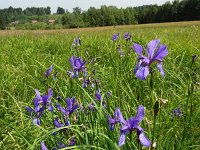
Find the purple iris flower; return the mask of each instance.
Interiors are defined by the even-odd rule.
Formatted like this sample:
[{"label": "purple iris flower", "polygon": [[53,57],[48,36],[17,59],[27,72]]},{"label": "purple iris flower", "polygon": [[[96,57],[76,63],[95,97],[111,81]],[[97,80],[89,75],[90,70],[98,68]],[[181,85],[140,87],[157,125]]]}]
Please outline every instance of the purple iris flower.
[{"label": "purple iris flower", "polygon": [[44,111],[47,106],[49,111],[53,111],[52,102],[50,100],[53,95],[53,92],[51,88],[48,89],[48,93],[47,95],[45,94],[41,96],[40,92],[36,89],[35,88],[36,96],[34,99],[35,112],[40,112]]},{"label": "purple iris flower", "polygon": [[70,58],[70,62],[72,67],[74,71],[76,76],[78,76],[78,72],[85,71],[86,67],[84,66],[86,62],[87,61],[83,61],[82,58],[78,57],[80,58],[76,58],[75,56],[73,56]]},{"label": "purple iris flower", "polygon": [[81,41],[80,37],[76,37],[78,38],[75,38],[73,44],[72,42],[72,46],[80,46],[81,45]]},{"label": "purple iris flower", "polygon": [[180,108],[173,110],[173,115],[179,117],[183,116],[182,115]]},{"label": "purple iris flower", "polygon": [[43,141],[42,143],[41,141],[41,150],[48,150],[48,149]]},{"label": "purple iris flower", "polygon": [[53,69],[53,65],[52,65],[46,70],[45,75],[47,78],[51,73]]},{"label": "purple iris flower", "polygon": [[119,38],[119,33],[115,34],[112,36],[112,41],[116,42],[115,41]]},{"label": "purple iris flower", "polygon": [[131,39],[131,34],[130,36],[129,32],[126,32],[124,35],[124,39],[128,41]]},{"label": "purple iris flower", "polygon": [[116,108],[115,112],[114,113],[114,118],[110,117],[112,116],[107,115],[109,124],[110,126],[110,130],[114,130],[115,124],[118,124],[116,123],[121,122],[119,121],[123,119],[123,117],[119,108]]},{"label": "purple iris flower", "polygon": [[[157,61],[158,62],[157,67],[162,76],[164,76],[164,70],[162,66],[162,64],[164,57],[168,55],[168,53],[167,46],[163,44],[161,45],[158,47],[159,43],[160,43],[160,40],[156,39],[158,40],[153,40],[148,43],[147,48],[147,57],[143,55],[142,50],[143,52],[143,49],[141,45],[134,43],[133,47],[135,51],[139,56],[138,61],[139,61],[134,70],[134,73],[137,75],[135,76],[141,80],[145,80],[151,70],[151,65],[152,63]],[[155,51],[157,48],[157,51],[155,52]],[[154,51],[155,53],[154,55]]]},{"label": "purple iris flower", "polygon": [[127,120],[123,120],[125,119],[121,116],[120,115],[119,120],[122,125],[121,129],[120,130],[120,136],[118,145],[121,146],[125,144],[125,141],[126,135],[130,133],[135,130],[137,131],[138,138],[140,142],[142,145],[147,147],[151,145],[151,142],[150,141],[146,136],[143,129],[139,126],[139,123],[143,120],[144,116],[144,108],[143,106],[139,106],[137,110],[137,112],[136,117],[132,117]]},{"label": "purple iris flower", "polygon": [[102,97],[99,90],[97,90],[95,94],[95,97],[98,102],[101,102],[102,100],[102,104],[104,108],[106,108],[106,104],[105,101],[103,101]]},{"label": "purple iris flower", "polygon": [[78,103],[77,105],[75,97],[73,98],[68,97],[66,100],[67,108],[63,108],[61,105],[57,103],[57,108],[68,118],[75,110],[76,112],[77,107],[78,109]]}]

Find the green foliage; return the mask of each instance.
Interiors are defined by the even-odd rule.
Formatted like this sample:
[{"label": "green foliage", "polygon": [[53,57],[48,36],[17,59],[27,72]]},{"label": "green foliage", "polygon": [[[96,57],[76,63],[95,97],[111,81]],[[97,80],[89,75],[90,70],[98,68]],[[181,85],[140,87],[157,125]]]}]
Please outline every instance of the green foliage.
[{"label": "green foliage", "polygon": [[[156,142],[156,149],[162,150],[169,149],[179,149],[183,150],[194,149],[199,149],[200,137],[199,138],[200,106],[199,100],[200,94],[200,62],[197,58],[191,68],[191,57],[194,53],[200,56],[199,48],[200,34],[199,25],[193,25],[187,22],[183,24],[161,25],[154,25],[124,26],[120,28],[93,28],[81,30],[38,31],[23,31],[19,32],[5,31],[1,31],[0,46],[0,100],[0,149],[41,149],[40,144],[43,140],[49,149],[51,149],[56,146],[58,141],[61,140],[66,143],[72,135],[76,137],[76,145],[73,149],[119,149],[117,145],[120,132],[120,126],[116,126],[115,132],[110,131],[105,113],[112,115],[116,107],[119,107],[122,112],[125,119],[135,116],[137,105],[145,105],[145,117],[140,126],[145,129],[145,133],[151,140],[154,135],[154,142]],[[68,134],[63,136],[59,134],[56,138],[52,133],[61,129],[54,129],[52,119],[58,116],[53,113],[48,113],[42,117],[41,126],[35,126],[25,108],[27,106],[33,106],[33,99],[35,96],[34,89],[39,89],[43,94],[50,86],[53,88],[54,94],[52,101],[57,102],[56,95],[62,96],[61,104],[65,106],[65,98],[75,96],[78,100],[86,109],[88,104],[94,101],[94,93],[91,93],[89,89],[84,90],[81,86],[81,81],[77,79],[70,80],[65,72],[70,69],[69,59],[72,55],[79,56],[86,60],[86,65],[88,69],[88,74],[92,74],[92,70],[96,70],[96,77],[100,83],[101,93],[105,95],[108,91],[112,91],[112,96],[105,99],[108,106],[106,110],[100,109],[96,112],[92,113],[84,114],[80,112],[77,118],[78,122],[71,120],[72,125],[64,128],[68,128]],[[144,81],[139,81],[134,75],[133,70],[137,61],[137,57],[132,48],[132,43],[138,43],[145,47],[150,40],[158,38],[168,46],[169,54],[164,61],[165,76],[163,79],[155,69],[154,84],[154,91],[151,96],[150,85],[150,76]],[[120,148],[125,150],[130,149],[142,149],[137,141],[137,135],[133,133],[126,139],[127,144]],[[44,73],[51,64],[54,64],[54,71],[58,73],[55,81],[50,78],[44,83],[45,78]],[[73,48],[71,45],[75,37],[80,36],[83,44],[77,49]],[[123,34],[128,31],[132,36],[134,41],[129,43],[123,39]],[[183,114],[183,117],[174,117],[171,111],[180,107]],[[113,33],[120,33],[120,38],[114,43],[110,40]],[[117,49],[119,43],[126,56],[120,58]],[[153,95],[156,103],[159,102],[159,107],[150,101]],[[164,99],[168,99],[167,103],[162,103]],[[90,56],[85,54],[86,48]],[[156,120],[154,115],[156,110]],[[154,119],[156,127],[154,129]]]}]

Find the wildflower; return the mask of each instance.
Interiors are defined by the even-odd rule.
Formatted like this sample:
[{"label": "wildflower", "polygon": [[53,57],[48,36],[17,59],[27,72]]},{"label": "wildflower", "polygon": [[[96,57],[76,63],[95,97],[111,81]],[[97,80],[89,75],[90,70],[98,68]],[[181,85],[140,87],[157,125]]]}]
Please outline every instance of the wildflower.
[{"label": "wildflower", "polygon": [[70,58],[70,62],[73,69],[75,73],[75,76],[78,76],[78,73],[85,70],[87,68],[83,65],[85,65],[86,61],[83,61],[82,58],[78,57],[80,58],[76,58],[75,56],[73,56]]},{"label": "wildflower", "polygon": [[144,108],[143,106],[139,106],[137,110],[137,112],[136,117],[132,117],[125,121],[123,117],[121,116],[119,119],[121,124],[123,124],[120,130],[120,136],[118,145],[121,146],[125,144],[125,141],[126,135],[130,133],[135,130],[137,131],[138,138],[140,142],[142,145],[147,147],[151,145],[151,142],[150,141],[146,136],[143,129],[139,126],[139,123],[143,120],[144,116]]},{"label": "wildflower", "polygon": [[183,116],[182,115],[181,110],[180,112],[180,108],[173,110],[173,115],[179,117]]},{"label": "wildflower", "polygon": [[114,113],[114,118],[112,118],[108,115],[107,114],[109,124],[110,126],[110,130],[114,130],[115,124],[118,124],[116,123],[121,122],[119,121],[123,118],[121,112],[119,108],[116,108],[115,112]]},{"label": "wildflower", "polygon": [[73,44],[72,42],[72,46],[80,46],[81,45],[81,41],[80,37],[76,37],[78,38],[75,38]]},{"label": "wildflower", "polygon": [[41,142],[41,149],[44,150],[48,150],[44,142]]},{"label": "wildflower", "polygon": [[34,98],[35,111],[37,112],[41,112],[44,111],[47,106],[49,111],[53,111],[52,103],[51,103],[50,99],[53,95],[53,92],[51,88],[48,89],[48,94],[46,95],[42,95],[42,97],[40,93],[36,88],[35,90],[36,94],[36,98]]},{"label": "wildflower", "polygon": [[52,65],[46,70],[45,75],[47,78],[51,73],[53,69],[53,65]]},{"label": "wildflower", "polygon": [[130,41],[131,37],[132,36],[128,33],[130,32],[126,32],[124,35],[124,39],[127,41]]},{"label": "wildflower", "polygon": [[112,41],[115,42],[119,37],[119,33],[115,34],[112,36]]},{"label": "wildflower", "polygon": [[[145,80],[151,70],[151,64],[156,61],[158,62],[157,65],[157,67],[162,76],[164,76],[164,70],[162,66],[162,64],[164,57],[168,55],[168,51],[166,45],[163,44],[158,47],[158,50],[157,47],[160,42],[160,40],[153,40],[149,42],[147,46],[147,57],[142,54],[143,49],[141,45],[134,43],[133,47],[134,47],[135,52],[139,55],[138,62],[134,70],[134,73],[137,75],[135,76],[141,80]],[[154,55],[154,51],[157,49],[156,53]]]},{"label": "wildflower", "polygon": [[60,104],[57,103],[57,108],[67,117],[68,117],[78,108],[78,104],[76,104],[76,101],[75,96],[72,100],[69,96],[66,100],[67,108],[63,108]]}]

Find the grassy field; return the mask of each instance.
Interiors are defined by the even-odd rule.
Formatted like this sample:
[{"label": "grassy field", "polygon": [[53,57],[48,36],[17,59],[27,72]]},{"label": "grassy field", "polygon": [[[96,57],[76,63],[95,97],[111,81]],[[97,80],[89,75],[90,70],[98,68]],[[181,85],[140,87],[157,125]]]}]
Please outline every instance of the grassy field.
[{"label": "grassy field", "polygon": [[[116,107],[120,108],[124,118],[128,120],[131,116],[135,116],[139,105],[145,106],[145,116],[140,125],[143,128],[146,135],[153,144],[147,149],[170,150],[175,150],[200,149],[200,83],[200,66],[199,57],[192,62],[192,55],[196,54],[200,57],[200,22],[188,22],[127,26],[75,29],[66,30],[36,31],[0,31],[0,123],[0,149],[41,149],[41,142],[44,141],[47,148],[50,149],[57,147],[60,141],[65,144],[69,144],[72,138],[75,138],[75,145],[64,149],[104,149],[109,150],[122,149],[126,150],[135,149],[141,149],[146,148],[138,142],[137,134],[134,131],[126,136],[126,144],[118,148],[118,142],[120,135],[120,124],[116,124],[114,131],[110,131],[107,114],[113,117]],[[153,76],[149,75],[146,80],[139,80],[135,75],[133,71],[137,63],[137,55],[134,51],[133,47],[133,43],[137,43],[143,46],[145,50],[148,43],[154,39],[160,39],[161,44],[166,44],[169,53],[164,59],[163,66],[166,74],[163,79],[153,64]],[[34,125],[26,106],[34,107],[33,100],[36,96],[34,90],[37,89],[44,95],[50,86],[53,91],[53,96],[51,100],[54,110],[53,112],[46,110],[40,119],[42,125]],[[87,73],[91,78],[91,82],[97,83],[93,89],[90,84],[86,89],[82,87],[82,82],[83,73],[79,73],[79,78],[71,79],[67,73],[71,68],[69,59],[72,56],[80,57],[86,61]],[[57,96],[61,96],[59,104],[66,107],[65,98],[76,96],[77,102],[79,106],[73,114],[68,118],[71,124],[60,128],[54,128],[54,120],[57,116],[64,125],[64,120],[61,112],[56,108]],[[44,73],[52,64],[54,65],[52,74],[56,74],[54,79],[51,74],[47,79]],[[95,92],[100,89],[103,102],[99,103],[95,99]],[[81,45],[76,47],[71,46],[76,37],[81,37]],[[132,37],[132,41],[126,41],[123,36],[128,31]],[[124,55],[122,58],[119,54],[117,48],[120,43]],[[112,36],[117,33],[120,35],[116,42],[111,41]],[[95,109],[91,111],[87,106],[93,102]],[[176,110],[180,108],[180,115],[173,114],[173,110]],[[107,105],[106,108],[102,107],[104,101]],[[52,135],[55,131],[58,135]]]}]

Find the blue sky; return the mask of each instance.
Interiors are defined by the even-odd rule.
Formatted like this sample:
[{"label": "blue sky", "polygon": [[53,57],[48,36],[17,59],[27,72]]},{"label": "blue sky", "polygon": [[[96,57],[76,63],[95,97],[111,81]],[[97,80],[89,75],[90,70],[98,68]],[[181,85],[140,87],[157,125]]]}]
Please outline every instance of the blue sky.
[{"label": "blue sky", "polygon": [[122,7],[124,8],[130,6],[140,6],[150,4],[156,4],[160,5],[166,2],[166,1],[170,1],[172,2],[174,0],[0,0],[0,9],[4,8],[8,8],[9,6],[16,7],[20,7],[24,9],[24,8],[29,7],[45,7],[49,6],[51,7],[51,11],[54,12],[56,11],[58,6],[70,10],[68,11],[72,11],[73,8],[78,6],[79,7],[83,10],[87,10],[90,6],[93,6],[97,8],[100,8],[101,5],[105,5],[110,6],[108,5],[117,6],[118,8]]}]

